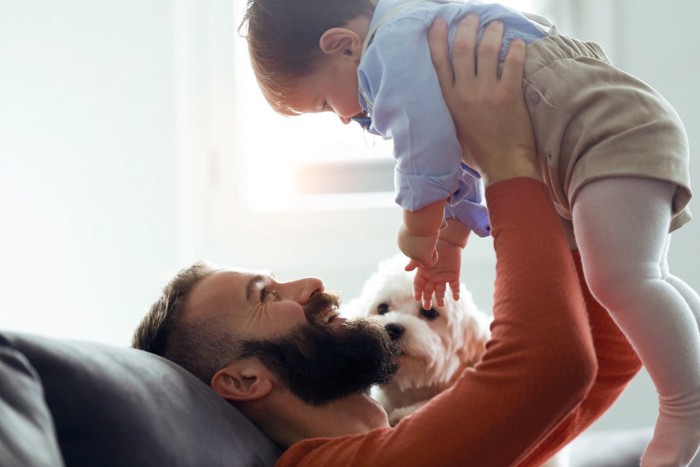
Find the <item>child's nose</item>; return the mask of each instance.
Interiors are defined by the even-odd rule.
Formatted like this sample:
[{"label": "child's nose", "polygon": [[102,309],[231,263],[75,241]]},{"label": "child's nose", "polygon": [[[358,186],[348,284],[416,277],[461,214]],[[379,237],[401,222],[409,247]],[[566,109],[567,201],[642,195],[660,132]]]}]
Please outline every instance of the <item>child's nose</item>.
[{"label": "child's nose", "polygon": [[352,121],[352,118],[350,117],[339,116],[340,119],[342,123],[347,125],[348,124]]}]

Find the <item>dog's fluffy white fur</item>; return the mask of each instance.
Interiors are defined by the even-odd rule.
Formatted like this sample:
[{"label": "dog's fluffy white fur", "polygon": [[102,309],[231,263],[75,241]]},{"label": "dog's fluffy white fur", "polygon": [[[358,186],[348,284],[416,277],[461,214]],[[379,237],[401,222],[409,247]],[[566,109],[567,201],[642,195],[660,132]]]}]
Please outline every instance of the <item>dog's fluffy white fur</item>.
[{"label": "dog's fluffy white fur", "polygon": [[[454,383],[464,368],[475,366],[485,351],[485,345],[490,337],[490,317],[476,307],[470,291],[460,283],[460,299],[456,302],[448,288],[444,307],[437,307],[434,301],[432,310],[424,310],[420,302],[415,300],[412,293],[414,273],[405,271],[404,267],[408,262],[407,258],[400,254],[380,262],[377,271],[371,275],[364,285],[360,296],[342,307],[341,312],[348,317],[366,316],[381,323],[401,348],[398,372],[390,383],[374,388],[372,395],[385,408],[392,426]],[[562,452],[544,465],[548,467],[562,467],[568,465],[566,452]]]},{"label": "dog's fluffy white fur", "polygon": [[376,272],[367,280],[359,297],[349,303],[342,311],[347,314],[368,316],[381,323],[399,345],[402,351],[399,361],[399,370],[391,383],[377,388],[373,394],[386,410],[392,425],[421,406],[430,399],[451,385],[465,367],[473,366],[485,351],[485,343],[490,338],[489,317],[477,308],[468,290],[463,285],[460,290],[460,300],[454,301],[449,290],[445,298],[445,306],[439,308],[434,302],[432,310],[424,310],[412,294],[414,273],[403,270],[408,260],[403,256],[398,255],[380,263]]}]

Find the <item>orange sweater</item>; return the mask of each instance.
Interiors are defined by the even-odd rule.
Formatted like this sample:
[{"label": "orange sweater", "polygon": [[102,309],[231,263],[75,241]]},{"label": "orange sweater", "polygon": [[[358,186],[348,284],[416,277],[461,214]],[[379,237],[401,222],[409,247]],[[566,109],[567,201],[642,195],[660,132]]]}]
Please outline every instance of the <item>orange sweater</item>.
[{"label": "orange sweater", "polygon": [[598,370],[594,384],[583,402],[532,452],[519,464],[524,467],[540,465],[587,428],[605,412],[621,394],[629,382],[642,367],[642,363],[624,335],[613,321],[609,314],[592,296],[584,279],[580,257],[576,251],[574,257],[583,291],[594,342],[598,364]]},{"label": "orange sweater", "polygon": [[[596,319],[595,338],[592,338],[576,269],[545,186],[531,179],[520,178],[500,182],[488,187],[486,193],[490,213],[497,259],[492,334],[481,362],[474,368],[466,370],[455,385],[434,398],[425,406],[392,428],[378,428],[366,433],[332,438],[317,438],[301,441],[289,447],[275,465],[282,467],[303,465],[308,466],[507,466],[545,459],[596,418],[610,405],[628,379],[629,368],[614,355],[596,355],[601,368],[599,373],[594,351],[612,352],[621,350],[599,344],[618,332],[610,320]],[[627,353],[626,342],[618,344]]]}]

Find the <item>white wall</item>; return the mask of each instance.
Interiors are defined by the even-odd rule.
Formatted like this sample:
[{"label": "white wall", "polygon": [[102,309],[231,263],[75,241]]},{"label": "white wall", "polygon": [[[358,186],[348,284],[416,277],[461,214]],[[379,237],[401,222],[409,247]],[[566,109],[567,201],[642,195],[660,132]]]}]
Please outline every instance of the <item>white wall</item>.
[{"label": "white wall", "polygon": [[28,0],[20,2],[2,0],[0,19],[0,223],[0,327],[53,335],[86,338],[127,345],[135,324],[160,284],[159,272],[178,264],[179,240],[176,199],[174,53],[174,36],[171,2],[128,0],[115,2],[84,0]]},{"label": "white wall", "polygon": [[[342,290],[347,298],[355,296],[378,260],[393,253],[399,209],[310,213],[254,214],[241,209],[234,176],[241,164],[234,151],[237,134],[231,56],[235,25],[228,0],[200,2],[153,0],[94,1],[0,0],[0,323],[0,328],[91,339],[126,346],[134,327],[169,273],[201,256],[228,265],[273,268],[283,280],[311,274],[321,276],[331,288]],[[648,81],[666,96],[684,119],[694,153],[700,144],[700,92],[694,82],[700,67],[700,32],[694,23],[700,15],[700,4],[694,1],[608,0],[572,3],[601,9],[585,15],[574,6],[571,23],[583,38],[600,40],[620,66]],[[643,373],[595,429],[652,425],[657,407],[649,380]],[[465,255],[463,276],[482,308],[491,307],[492,259],[489,240],[472,239]],[[700,223],[696,220],[675,234],[670,259],[672,270],[700,291]],[[694,157],[691,166],[694,185],[700,188],[700,165]]]}]

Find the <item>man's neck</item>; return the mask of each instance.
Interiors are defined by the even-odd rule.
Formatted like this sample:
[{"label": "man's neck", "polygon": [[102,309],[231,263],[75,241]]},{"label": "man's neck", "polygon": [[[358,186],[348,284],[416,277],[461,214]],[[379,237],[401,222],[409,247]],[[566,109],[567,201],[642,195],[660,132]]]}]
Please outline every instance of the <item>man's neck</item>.
[{"label": "man's neck", "polygon": [[313,406],[305,403],[290,394],[268,404],[258,405],[255,409],[241,408],[244,412],[267,436],[284,449],[304,439],[336,437],[354,434],[364,433],[376,428],[389,426],[386,414],[382,407],[368,395],[360,394],[351,396],[319,406]]}]

